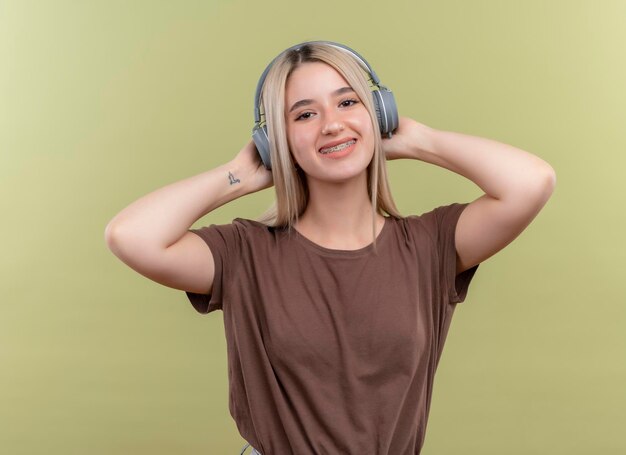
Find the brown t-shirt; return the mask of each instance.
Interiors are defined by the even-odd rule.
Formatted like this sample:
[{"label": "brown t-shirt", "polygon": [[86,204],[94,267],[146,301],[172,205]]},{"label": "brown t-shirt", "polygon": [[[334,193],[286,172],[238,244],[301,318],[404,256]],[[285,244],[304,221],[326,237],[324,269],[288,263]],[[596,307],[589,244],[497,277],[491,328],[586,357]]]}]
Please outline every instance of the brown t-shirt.
[{"label": "brown t-shirt", "polygon": [[205,240],[214,256],[215,273],[212,296],[186,292],[196,311],[204,314],[219,309],[223,310],[228,361],[229,409],[242,437],[264,455],[413,455],[419,453],[423,445],[435,373],[456,304],[463,301],[478,265],[456,276],[455,227],[460,214],[467,204],[450,204],[420,215],[396,219],[388,216],[377,240],[377,255],[372,245],[356,250],[336,250],[319,246],[294,230],[273,228],[252,220],[236,218],[231,224],[215,225],[190,230]]}]

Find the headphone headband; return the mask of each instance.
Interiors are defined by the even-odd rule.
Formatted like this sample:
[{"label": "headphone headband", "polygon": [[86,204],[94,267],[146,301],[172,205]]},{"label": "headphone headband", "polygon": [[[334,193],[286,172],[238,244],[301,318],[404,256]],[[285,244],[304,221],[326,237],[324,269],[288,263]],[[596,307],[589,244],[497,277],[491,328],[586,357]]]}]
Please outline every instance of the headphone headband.
[{"label": "headphone headband", "polygon": [[272,60],[263,72],[257,84],[254,102],[254,116],[255,124],[260,123],[260,98],[262,87],[269,71],[273,64],[279,56],[292,50],[297,50],[305,45],[312,44],[327,44],[339,49],[345,51],[351,55],[357,60],[364,70],[369,73],[373,83],[378,87],[380,84],[380,80],[370,65],[362,56],[352,49],[339,43],[328,41],[308,41],[293,46],[285,50]]}]

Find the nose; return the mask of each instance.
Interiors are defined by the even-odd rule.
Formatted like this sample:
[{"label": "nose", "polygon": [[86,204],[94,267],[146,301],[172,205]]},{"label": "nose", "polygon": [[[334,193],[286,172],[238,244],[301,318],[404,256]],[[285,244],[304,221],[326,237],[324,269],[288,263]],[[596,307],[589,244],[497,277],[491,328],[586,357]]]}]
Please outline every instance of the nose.
[{"label": "nose", "polygon": [[322,134],[335,134],[341,131],[343,131],[344,128],[343,123],[338,120],[333,120],[327,122],[322,130]]},{"label": "nose", "polygon": [[326,123],[325,121],[324,126],[322,129],[322,134],[336,134],[344,130],[343,124],[338,116],[332,115],[328,115],[326,118]]}]

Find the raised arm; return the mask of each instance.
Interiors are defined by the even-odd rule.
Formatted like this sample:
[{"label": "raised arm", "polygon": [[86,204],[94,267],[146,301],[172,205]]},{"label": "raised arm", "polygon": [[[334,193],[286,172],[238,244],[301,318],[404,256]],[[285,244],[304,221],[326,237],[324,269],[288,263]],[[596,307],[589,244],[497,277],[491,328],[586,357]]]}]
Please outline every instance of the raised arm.
[{"label": "raised arm", "polygon": [[205,242],[197,235],[188,231],[197,220],[213,210],[239,197],[272,186],[272,174],[262,166],[252,140],[237,155],[234,159],[216,168],[160,188],[140,198],[119,212],[105,227],[105,240],[109,248],[120,260],[139,273],[163,285],[177,289],[200,293],[208,293],[212,288],[214,269],[213,257]]},{"label": "raised arm", "polygon": [[546,203],[553,191],[556,183],[556,173],[550,165],[538,157],[518,148],[488,139],[452,132],[436,130],[411,119],[402,117],[396,134],[393,138],[382,140],[387,159],[409,158],[416,159],[446,168],[471,180],[486,193],[470,203],[460,216],[456,229],[457,273],[464,271],[492,256],[511,242],[529,225]]}]

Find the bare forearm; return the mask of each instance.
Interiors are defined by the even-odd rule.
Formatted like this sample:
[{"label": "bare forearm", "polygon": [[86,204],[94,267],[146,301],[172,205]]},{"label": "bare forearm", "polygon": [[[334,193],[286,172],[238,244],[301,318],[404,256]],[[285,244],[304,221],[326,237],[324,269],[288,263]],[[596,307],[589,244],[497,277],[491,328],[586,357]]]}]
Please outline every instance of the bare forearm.
[{"label": "bare forearm", "polygon": [[151,247],[166,248],[180,239],[195,221],[219,207],[247,193],[245,182],[244,171],[234,160],[213,169],[183,180],[162,187],[140,198],[119,212],[107,225],[105,235],[108,241],[140,242]]},{"label": "bare forearm", "polygon": [[437,130],[422,125],[423,133],[419,142],[413,150],[414,158],[440,166],[466,177],[475,183],[489,196],[499,199],[521,195],[529,191],[548,186],[554,186],[554,171],[548,163],[536,156],[518,148],[489,139],[453,132]]},{"label": "bare forearm", "polygon": [[132,255],[165,250],[182,238],[194,222],[211,211],[241,196],[272,186],[272,173],[263,167],[253,141],[249,140],[234,158],[227,163],[205,172],[171,184],[150,193],[134,202],[124,209],[111,220],[105,230],[105,239],[108,245],[117,256],[124,250],[132,250]]}]

